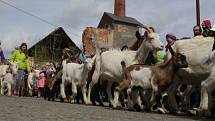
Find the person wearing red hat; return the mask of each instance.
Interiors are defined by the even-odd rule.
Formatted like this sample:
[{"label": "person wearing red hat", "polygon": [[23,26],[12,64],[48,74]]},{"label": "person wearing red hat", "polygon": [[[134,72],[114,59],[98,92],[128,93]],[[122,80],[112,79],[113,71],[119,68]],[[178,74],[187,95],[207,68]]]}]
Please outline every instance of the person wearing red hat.
[{"label": "person wearing red hat", "polygon": [[205,19],[202,23],[202,27],[203,31],[202,35],[205,37],[213,37],[213,31],[210,30],[212,25],[211,26],[211,22],[208,18],[206,21]]}]

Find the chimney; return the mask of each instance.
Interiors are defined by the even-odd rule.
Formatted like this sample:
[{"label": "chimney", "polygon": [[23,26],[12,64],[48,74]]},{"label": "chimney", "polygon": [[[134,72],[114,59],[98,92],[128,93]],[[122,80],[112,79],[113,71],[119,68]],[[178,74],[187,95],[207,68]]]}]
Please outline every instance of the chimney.
[{"label": "chimney", "polygon": [[117,16],[125,16],[125,11],[126,13],[125,7],[126,5],[125,0],[115,0],[114,14]]}]

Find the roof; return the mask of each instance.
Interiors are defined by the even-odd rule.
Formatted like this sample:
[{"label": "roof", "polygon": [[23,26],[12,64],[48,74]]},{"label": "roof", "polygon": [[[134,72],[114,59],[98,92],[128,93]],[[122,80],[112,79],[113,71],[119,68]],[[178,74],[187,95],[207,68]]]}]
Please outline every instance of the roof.
[{"label": "roof", "polygon": [[59,27],[53,31],[45,37],[39,41],[27,50],[30,50],[31,49],[41,42],[45,40],[45,39],[58,31],[64,32],[63,33],[64,35],[70,39],[68,40],[71,40],[72,44],[73,44],[79,49],[77,45],[76,45],[66,33],[62,27]]},{"label": "roof", "polygon": [[134,18],[126,16],[117,16],[111,13],[106,12],[105,11],[103,16],[105,16],[105,15],[109,17],[115,22],[121,22],[135,25],[139,26],[143,26],[143,24],[139,22],[139,21]]}]

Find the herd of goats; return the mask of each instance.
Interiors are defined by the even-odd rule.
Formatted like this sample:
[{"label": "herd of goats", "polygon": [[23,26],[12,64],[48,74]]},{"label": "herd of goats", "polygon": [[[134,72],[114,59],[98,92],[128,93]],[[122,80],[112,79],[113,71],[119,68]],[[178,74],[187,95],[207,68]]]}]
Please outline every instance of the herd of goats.
[{"label": "herd of goats", "polygon": [[[212,92],[215,85],[215,54],[212,50],[215,38],[209,37],[200,40],[190,39],[176,41],[174,45],[169,47],[166,60],[163,64],[147,65],[143,65],[147,57],[150,52],[156,53],[157,50],[163,49],[158,33],[152,28],[144,27],[145,31],[144,35],[136,34],[137,40],[142,42],[136,50],[126,50],[122,51],[117,49],[112,49],[101,53],[97,46],[95,57],[88,59],[81,64],[72,62],[70,57],[69,50],[65,50],[60,68],[53,74],[46,79],[44,98],[50,100],[55,100],[56,97],[60,97],[61,101],[68,101],[72,103],[79,102],[79,99],[82,99],[82,103],[89,105],[90,104],[95,104],[104,105],[100,95],[106,93],[111,107],[116,108],[123,106],[130,110],[143,111],[158,111],[162,113],[172,113],[187,112],[190,108],[190,95],[194,89],[199,89],[201,93],[200,96],[200,104],[196,111],[198,116],[212,116],[214,112]],[[16,63],[12,63],[9,65],[0,65],[1,93],[3,95],[5,90],[4,85],[7,86],[8,95],[11,95],[14,83],[14,78],[18,69]],[[38,80],[39,74],[39,70],[29,74],[26,83],[29,93],[32,94],[32,86],[34,82]],[[185,89],[181,89],[181,85],[186,85]]]}]

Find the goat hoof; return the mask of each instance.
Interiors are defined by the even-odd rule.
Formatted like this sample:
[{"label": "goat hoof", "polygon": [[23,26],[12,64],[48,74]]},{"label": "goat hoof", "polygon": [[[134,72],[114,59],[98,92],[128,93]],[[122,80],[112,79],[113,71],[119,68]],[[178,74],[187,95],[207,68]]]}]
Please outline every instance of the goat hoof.
[{"label": "goat hoof", "polygon": [[117,109],[117,105],[112,105],[113,110],[114,109]]},{"label": "goat hoof", "polygon": [[84,104],[88,105],[92,105],[92,102],[90,101],[86,101],[86,103]]},{"label": "goat hoof", "polygon": [[162,108],[157,108],[155,111],[161,114],[166,114],[165,110]]},{"label": "goat hoof", "polygon": [[64,100],[61,96],[59,99],[60,99],[60,102],[64,102]]},{"label": "goat hoof", "polygon": [[135,103],[134,108],[137,112],[140,112],[141,111],[141,107],[137,104],[136,105]]},{"label": "goat hoof", "polygon": [[210,111],[202,109],[198,109],[196,112],[196,116],[201,117],[211,117],[212,115]]},{"label": "goat hoof", "polygon": [[104,104],[103,103],[99,103],[99,106],[104,106]]},{"label": "goat hoof", "polygon": [[75,100],[71,100],[70,103],[73,104],[75,103]]}]

